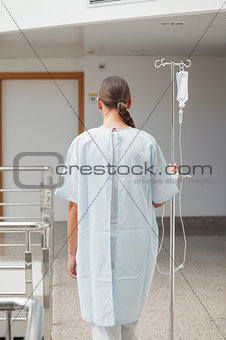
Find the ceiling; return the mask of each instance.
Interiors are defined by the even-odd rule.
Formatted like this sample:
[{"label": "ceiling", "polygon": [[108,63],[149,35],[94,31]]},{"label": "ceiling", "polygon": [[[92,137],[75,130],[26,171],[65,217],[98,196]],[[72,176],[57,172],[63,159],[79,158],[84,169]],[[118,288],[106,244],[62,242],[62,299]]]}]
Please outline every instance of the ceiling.
[{"label": "ceiling", "polygon": [[202,36],[202,39],[192,53],[193,56],[226,56],[226,11],[221,11],[214,20],[216,13],[211,12],[203,14],[166,17],[160,17],[148,19],[122,21],[75,26],[39,29],[30,31],[26,30],[22,32],[4,33],[0,34],[0,58],[32,58],[36,55],[29,44],[30,43],[41,58],[66,58],[81,57],[88,54],[99,55],[146,55],[150,56],[163,55],[173,55],[188,56]]}]

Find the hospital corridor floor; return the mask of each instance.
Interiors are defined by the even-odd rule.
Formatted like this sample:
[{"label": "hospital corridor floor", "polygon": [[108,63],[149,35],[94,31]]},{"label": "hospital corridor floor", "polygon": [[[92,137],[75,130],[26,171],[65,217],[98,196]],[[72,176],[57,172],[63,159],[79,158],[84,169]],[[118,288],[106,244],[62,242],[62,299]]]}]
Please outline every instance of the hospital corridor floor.
[{"label": "hospital corridor floor", "polygon": [[[187,254],[185,268],[175,274],[174,340],[219,340],[224,339],[222,332],[226,338],[226,313],[225,309],[226,301],[225,291],[226,271],[225,236],[187,236]],[[69,340],[92,340],[90,324],[81,319],[77,287],[77,281],[71,278],[67,271],[67,244],[54,261],[53,268],[54,277],[53,282],[53,327],[52,340],[64,339]],[[169,275],[160,274],[156,267],[149,295],[143,314],[138,323],[137,331],[139,340],[168,340],[169,304]],[[67,238],[66,223],[55,222],[54,229],[54,250],[56,255]],[[158,257],[158,264],[162,272],[169,272],[169,256],[163,248]],[[183,259],[183,252],[184,246],[183,237],[179,236],[176,239],[176,263],[180,264]],[[169,251],[169,237],[165,237],[164,247]]]}]

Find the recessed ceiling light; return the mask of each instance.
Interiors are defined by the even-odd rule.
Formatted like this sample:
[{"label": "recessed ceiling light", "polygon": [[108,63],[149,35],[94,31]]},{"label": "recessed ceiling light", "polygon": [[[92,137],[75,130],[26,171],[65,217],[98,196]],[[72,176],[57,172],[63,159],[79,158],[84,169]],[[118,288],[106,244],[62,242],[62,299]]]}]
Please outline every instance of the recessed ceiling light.
[{"label": "recessed ceiling light", "polygon": [[95,51],[95,49],[93,48],[89,48],[87,51],[88,54],[93,54]]},{"label": "recessed ceiling light", "polygon": [[185,23],[183,22],[176,22],[173,24],[178,25],[185,25]]},{"label": "recessed ceiling light", "polygon": [[134,49],[130,49],[129,52],[134,53],[143,53],[147,52],[147,50],[143,48],[144,49],[136,49],[138,50]]},{"label": "recessed ceiling light", "polygon": [[177,26],[181,26],[186,24],[183,22],[162,22],[161,25],[166,25]]}]

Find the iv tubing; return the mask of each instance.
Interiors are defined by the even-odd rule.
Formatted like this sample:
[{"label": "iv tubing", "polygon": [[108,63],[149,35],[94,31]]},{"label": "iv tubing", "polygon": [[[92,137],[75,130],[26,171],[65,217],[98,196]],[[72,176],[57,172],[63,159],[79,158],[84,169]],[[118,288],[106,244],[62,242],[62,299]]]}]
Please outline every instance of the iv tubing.
[{"label": "iv tubing", "polygon": [[[186,254],[187,244],[185,230],[182,215],[182,211],[181,196],[183,181],[183,176],[181,176],[181,183],[179,191],[179,214],[182,228],[184,241],[184,252],[183,261],[180,267],[182,266],[182,269],[185,263],[186,258]],[[158,256],[161,250],[164,238],[165,231],[164,222],[164,218],[165,208],[163,204],[162,209],[161,223],[162,227],[162,235],[159,248],[157,252],[157,256],[156,257]],[[182,164],[182,151],[181,132],[181,122],[179,125],[179,140],[180,160],[180,164]],[[168,275],[171,273],[169,272],[165,272],[161,271],[159,267],[157,261],[157,257],[156,259],[156,266],[158,270],[161,274]],[[153,248],[153,242],[152,244],[152,250]]]}]

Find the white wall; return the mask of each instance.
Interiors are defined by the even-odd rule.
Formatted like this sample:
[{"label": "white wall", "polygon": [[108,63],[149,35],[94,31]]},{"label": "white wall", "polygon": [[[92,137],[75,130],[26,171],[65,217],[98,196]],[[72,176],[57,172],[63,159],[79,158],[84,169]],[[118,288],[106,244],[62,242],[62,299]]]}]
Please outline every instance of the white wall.
[{"label": "white wall", "polygon": [[[192,183],[188,183],[186,179],[184,181],[182,197],[182,211],[184,216],[200,216],[225,215],[226,200],[225,195],[226,183],[224,177],[224,169],[226,165],[225,151],[226,139],[225,127],[226,123],[225,109],[226,105],[226,58],[205,58],[197,57],[192,59],[192,66],[189,70],[189,93],[190,97],[185,109],[182,129],[183,137],[183,164],[192,165],[211,165],[213,169],[213,175],[204,175],[194,174]],[[130,111],[137,127],[141,128],[147,118],[170,83],[170,68],[156,69],[154,63],[155,57],[122,57],[118,56],[106,57],[99,57],[89,56],[82,59],[66,59],[44,60],[50,71],[85,71],[85,128],[91,128],[102,124],[101,115],[95,104],[88,103],[88,93],[98,92],[99,85],[106,76],[113,75],[122,75],[130,85],[133,104]],[[160,145],[167,161],[170,162],[170,136],[171,116],[170,91],[168,91],[155,110],[151,117],[142,128],[156,138]],[[43,71],[36,60],[29,60],[0,60],[0,71],[25,71],[38,70]],[[176,121],[176,160],[179,164],[178,141],[178,125]],[[99,70],[98,62],[106,62],[106,70]],[[60,221],[60,216],[65,216],[65,205],[61,205],[62,210],[58,215]],[[165,59],[179,61],[181,57],[170,57]],[[210,182],[201,185],[203,179]],[[62,133],[62,139],[66,135],[66,131]],[[196,179],[200,182],[195,183]],[[167,214],[169,208],[168,203]]]},{"label": "white wall", "polygon": [[126,4],[117,4],[92,8],[88,8],[88,0],[68,0],[65,2],[58,0],[35,0],[31,1],[23,0],[6,0],[0,4],[0,32],[17,31],[18,27],[23,30],[43,27],[58,26],[99,22],[103,22],[111,20],[125,20],[135,18],[140,18],[180,14],[186,14],[203,12],[208,11],[217,11],[220,9],[226,8],[225,4],[222,8],[222,0],[189,1],[171,0],[172,1],[165,0],[149,1]]},{"label": "white wall", "polygon": [[[39,80],[4,80],[2,86],[2,134],[3,154],[2,159],[5,166],[13,166],[14,157],[21,152],[41,152],[50,153],[40,156],[35,155],[23,156],[20,160],[19,166],[42,166],[47,165],[52,166],[54,170],[59,163],[57,157],[52,154],[56,152],[62,156],[64,160],[67,150],[73,139],[78,133],[78,119],[76,114],[78,111],[78,80],[74,79],[66,79],[56,80],[59,89],[51,79]],[[28,202],[39,203],[40,199],[40,192],[26,192],[20,193],[8,192],[3,194],[3,200],[6,202]],[[14,207],[10,206],[3,209],[3,216],[24,216],[35,217],[40,215],[40,211],[39,206],[24,206]],[[41,172],[20,172],[19,178],[20,182],[26,185],[40,185]],[[56,219],[66,219],[66,210],[67,202],[57,197],[55,201]],[[13,172],[5,172],[3,175],[3,188],[13,188]],[[57,183],[58,175],[54,173],[53,183]],[[63,92],[70,104],[67,103],[60,90]],[[47,173],[44,173],[44,180],[47,184]]]}]

